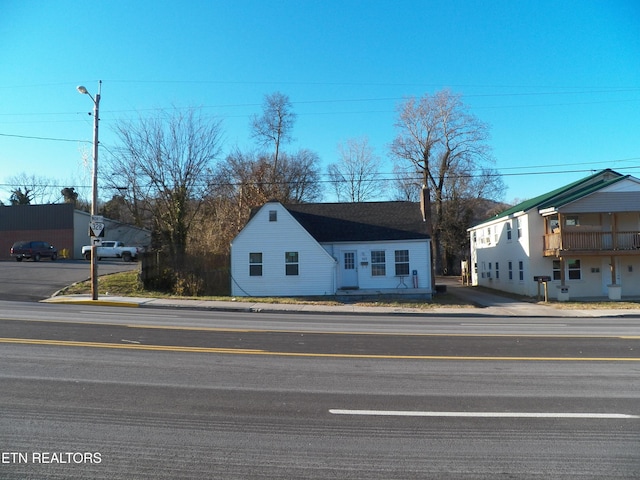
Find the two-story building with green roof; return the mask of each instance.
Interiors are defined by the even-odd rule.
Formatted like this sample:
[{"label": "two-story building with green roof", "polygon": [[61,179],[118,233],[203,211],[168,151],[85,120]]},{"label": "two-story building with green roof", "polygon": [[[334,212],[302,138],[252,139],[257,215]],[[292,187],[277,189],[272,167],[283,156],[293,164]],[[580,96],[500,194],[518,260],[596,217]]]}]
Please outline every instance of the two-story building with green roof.
[{"label": "two-story building with green roof", "polygon": [[521,203],[469,229],[471,254],[471,272],[472,284],[529,296],[536,296],[540,286],[537,279],[547,279],[549,297],[565,301],[570,299],[607,297],[614,300],[640,296],[640,179],[607,169],[573,183]]}]

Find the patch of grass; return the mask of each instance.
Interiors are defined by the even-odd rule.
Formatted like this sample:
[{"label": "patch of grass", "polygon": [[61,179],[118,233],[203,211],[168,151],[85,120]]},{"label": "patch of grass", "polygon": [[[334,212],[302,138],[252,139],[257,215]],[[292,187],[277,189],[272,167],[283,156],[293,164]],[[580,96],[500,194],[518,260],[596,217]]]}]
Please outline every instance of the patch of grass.
[{"label": "patch of grass", "polygon": [[[152,292],[146,292],[143,288],[142,284],[139,279],[139,272],[136,270],[100,276],[98,280],[98,293],[102,295],[133,296],[153,296]],[[73,284],[60,291],[60,295],[65,295],[84,294],[91,293],[91,282],[88,280]]]},{"label": "patch of grass", "polygon": [[544,301],[538,301],[537,297],[533,297],[525,296],[481,286],[475,286],[474,289],[524,302],[533,303],[551,306],[558,309],[570,310],[574,310],[578,309],[583,310],[631,309],[640,309],[640,300],[624,301],[592,300],[588,299],[578,301],[561,302],[551,298],[546,304]]},{"label": "patch of grass", "polygon": [[640,309],[640,301],[595,301],[573,302],[560,302],[553,300],[546,304],[555,307],[553,308],[568,310],[574,309],[589,310],[606,310],[610,309],[615,310],[636,309]]},{"label": "patch of grass", "polygon": [[[348,304],[361,306],[429,309],[442,307],[457,308],[473,307],[473,305],[463,303],[457,298],[449,294],[436,294],[431,301],[422,301],[410,298],[404,298],[400,296],[373,296],[369,299],[360,299],[351,302],[341,301],[332,296],[322,297],[250,297],[206,296],[195,297],[187,296],[178,296],[156,291],[145,290],[139,279],[139,271],[122,272],[99,277],[98,286],[98,295],[107,295],[161,298],[175,298],[201,300],[226,301],[232,302],[237,301],[257,303],[288,304],[319,305],[338,306]],[[60,291],[60,295],[91,294],[91,281],[83,281],[72,285]]]}]

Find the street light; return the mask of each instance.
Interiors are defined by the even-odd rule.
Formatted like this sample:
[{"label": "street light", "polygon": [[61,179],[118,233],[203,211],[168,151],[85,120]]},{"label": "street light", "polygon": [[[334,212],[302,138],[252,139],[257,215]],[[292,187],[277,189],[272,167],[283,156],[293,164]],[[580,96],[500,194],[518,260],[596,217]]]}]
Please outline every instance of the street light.
[{"label": "street light", "polygon": [[[98,185],[97,187],[98,164],[98,149],[99,107],[101,92],[101,86],[102,82],[100,79],[99,84],[98,92],[94,98],[84,86],[78,86],[77,89],[79,93],[88,95],[94,103],[94,108],[93,112],[94,120],[93,143],[93,157],[92,180],[92,191],[91,218],[92,224],[97,214],[97,203],[98,199],[97,195]],[[91,243],[91,256],[90,260],[91,270],[91,291],[93,300],[98,300],[98,278],[97,249],[96,238],[92,236]]]}]

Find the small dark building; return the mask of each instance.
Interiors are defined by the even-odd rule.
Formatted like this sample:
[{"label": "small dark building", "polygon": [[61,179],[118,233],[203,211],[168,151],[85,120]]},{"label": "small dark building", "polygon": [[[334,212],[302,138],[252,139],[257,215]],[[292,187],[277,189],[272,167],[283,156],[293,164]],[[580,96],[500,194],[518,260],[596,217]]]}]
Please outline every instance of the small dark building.
[{"label": "small dark building", "polygon": [[[45,241],[55,246],[58,251],[59,258],[81,258],[81,246],[90,244],[89,231],[90,214],[74,209],[73,204],[58,204],[30,205],[0,206],[0,259],[10,259],[10,247],[17,241]],[[122,241],[129,245],[148,245],[150,240],[150,232],[145,230],[105,219],[105,240],[115,240]]]}]

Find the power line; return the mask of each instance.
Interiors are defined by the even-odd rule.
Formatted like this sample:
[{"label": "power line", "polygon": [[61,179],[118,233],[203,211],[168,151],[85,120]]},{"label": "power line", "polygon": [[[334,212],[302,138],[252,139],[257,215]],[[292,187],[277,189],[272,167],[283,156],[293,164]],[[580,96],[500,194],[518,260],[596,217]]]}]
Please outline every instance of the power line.
[{"label": "power line", "polygon": [[[584,169],[560,170],[552,170],[522,173],[499,173],[499,172],[487,174],[474,173],[464,174],[455,174],[446,176],[447,179],[493,177],[506,176],[556,175],[561,174],[584,173],[594,173],[598,170],[591,168]],[[286,185],[290,183],[285,181],[253,181],[249,182],[210,182],[193,185],[197,188],[211,187],[213,186],[222,187],[226,186],[237,187],[256,184],[268,186],[281,185]],[[379,172],[374,174],[376,176],[375,181],[386,182],[393,182],[399,180],[421,182],[423,178],[422,175],[396,175],[392,173]],[[27,185],[28,187],[45,188],[58,188],[71,187],[82,189],[92,187],[89,185],[70,185],[66,184],[33,184]],[[336,180],[330,179],[326,179],[315,182],[324,184],[331,183],[336,183]],[[5,183],[0,185],[0,188],[15,188],[17,185]],[[102,185],[102,189],[114,189],[121,190],[123,187],[114,187]],[[635,166],[625,167],[625,170],[636,170],[640,169],[640,165]],[[341,183],[349,183],[349,179],[337,180]],[[327,177],[329,174],[321,172],[320,176]]]},{"label": "power line", "polygon": [[74,142],[76,143],[80,142],[85,143],[91,143],[91,141],[85,140],[68,139],[47,137],[32,136],[9,134],[0,133],[0,136],[6,137],[10,137],[26,139],[30,139],[50,141],[70,142]]}]

